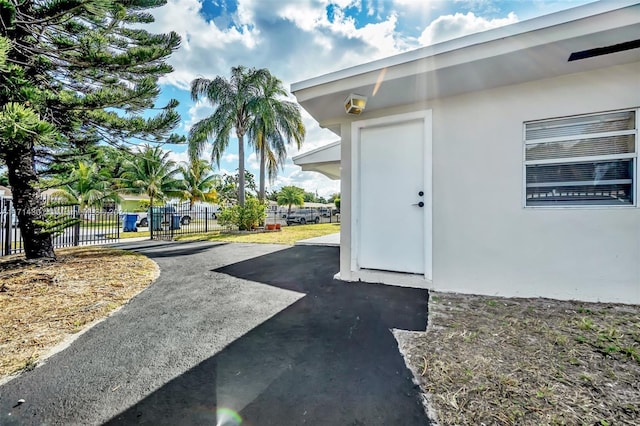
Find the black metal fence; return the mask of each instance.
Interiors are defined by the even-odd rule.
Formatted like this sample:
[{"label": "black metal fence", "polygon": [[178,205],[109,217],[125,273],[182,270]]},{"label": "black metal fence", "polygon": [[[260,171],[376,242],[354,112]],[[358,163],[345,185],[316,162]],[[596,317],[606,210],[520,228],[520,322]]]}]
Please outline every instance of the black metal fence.
[{"label": "black metal fence", "polygon": [[[162,207],[154,207],[153,211],[146,213],[131,213],[137,217],[130,220],[135,220],[137,230],[144,231],[148,228],[153,240],[171,240],[180,235],[198,234],[219,231],[235,230],[234,226],[223,226],[219,224],[217,215],[219,210],[213,207],[191,207],[187,204],[168,204]],[[277,224],[282,228],[289,225],[321,223],[334,223],[339,222],[340,217],[337,210],[323,207],[316,207],[310,208],[302,207],[292,208],[290,216],[286,207],[268,209],[264,225]]]},{"label": "black metal fence", "polygon": [[[187,204],[168,204],[162,207],[154,207],[150,212],[138,213],[105,212],[96,210],[80,211],[78,205],[47,207],[45,213],[50,221],[76,219],[75,224],[55,234],[53,238],[54,248],[63,247],[118,242],[125,231],[149,231],[152,240],[174,240],[175,236],[233,230],[233,226],[221,226],[218,221],[218,207],[191,207]],[[341,221],[337,210],[326,207],[293,207],[289,215],[288,208],[271,206],[267,212],[265,227],[274,224],[280,227],[319,223],[333,223]],[[0,257],[23,252],[23,243],[18,224],[18,219],[10,198],[0,197]]]},{"label": "black metal fence", "polygon": [[[106,212],[90,210],[81,212],[78,205],[65,206],[45,207],[45,215],[50,222],[59,222],[74,220],[74,224],[53,234],[53,243],[56,248],[102,243],[115,242],[119,241],[122,224],[119,214],[115,212]],[[18,223],[18,217],[13,207],[11,199],[0,197],[0,256],[4,256],[23,252],[23,242]]]},{"label": "black metal fence", "polygon": [[217,213],[218,209],[211,207],[200,207],[192,208],[187,204],[168,204],[162,207],[155,207],[146,213],[138,213],[137,224],[143,232],[147,226],[152,240],[173,240],[177,235],[199,234],[217,231],[230,230],[234,227],[223,226],[218,223]]}]

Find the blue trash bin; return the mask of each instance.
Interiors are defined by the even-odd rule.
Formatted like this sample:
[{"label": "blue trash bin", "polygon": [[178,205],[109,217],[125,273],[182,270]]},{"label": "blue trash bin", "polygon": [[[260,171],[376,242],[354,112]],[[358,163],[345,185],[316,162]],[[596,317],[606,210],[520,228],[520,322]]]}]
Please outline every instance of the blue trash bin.
[{"label": "blue trash bin", "polygon": [[171,219],[171,229],[173,230],[182,228],[181,227],[180,219],[180,215],[174,214]]},{"label": "blue trash bin", "polygon": [[123,225],[123,232],[137,232],[137,228],[136,224],[137,220],[137,214],[127,214],[124,216]]}]

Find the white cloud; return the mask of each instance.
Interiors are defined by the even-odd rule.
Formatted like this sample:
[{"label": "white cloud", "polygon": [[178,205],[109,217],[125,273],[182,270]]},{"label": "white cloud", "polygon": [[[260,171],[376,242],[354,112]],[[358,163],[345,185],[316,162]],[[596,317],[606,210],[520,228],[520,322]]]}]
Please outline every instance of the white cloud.
[{"label": "white cloud", "polygon": [[225,168],[220,168],[215,172],[218,174],[222,176],[227,175],[233,175],[236,173],[235,169],[233,170],[229,170]]},{"label": "white cloud", "polygon": [[235,162],[237,162],[239,159],[239,155],[234,153],[227,153],[222,156],[221,160],[228,163]]},{"label": "white cloud", "polygon": [[182,127],[187,133],[194,124],[212,114],[214,110],[207,102],[198,101],[191,106],[188,111],[188,118],[182,122]]},{"label": "white cloud", "polygon": [[257,155],[255,152],[251,152],[247,158],[246,163],[247,167],[255,170],[259,170],[259,160]]},{"label": "white cloud", "polygon": [[484,31],[518,22],[518,17],[512,12],[505,18],[487,19],[480,16],[476,16],[472,11],[465,14],[458,13],[438,17],[426,27],[419,38],[420,45],[429,45],[470,34]]},{"label": "white cloud", "polygon": [[295,166],[297,170],[295,170],[288,174],[281,174],[276,180],[273,185],[268,185],[268,190],[279,189],[284,186],[293,185],[303,188],[305,191],[315,193],[317,190],[318,195],[327,198],[332,194],[340,191],[340,181],[334,181],[318,173],[312,172],[304,172]]},{"label": "white cloud", "polygon": [[169,158],[179,164],[184,163],[182,162],[187,163],[189,159],[187,151],[179,152],[178,152],[171,150],[165,149],[164,151],[169,153]]},{"label": "white cloud", "polygon": [[166,5],[153,11],[157,22],[145,27],[154,32],[176,31],[182,38],[182,46],[168,59],[175,71],[161,81],[188,90],[190,81],[199,76],[210,78],[219,75],[228,76],[232,66],[243,65],[251,67],[268,68],[288,86],[293,82],[349,66],[355,62],[363,62],[397,53],[404,45],[396,31],[397,17],[391,14],[380,22],[357,29],[354,20],[341,12],[342,8],[358,3],[351,1],[342,1],[336,6],[334,19],[330,22],[326,15],[327,0],[277,1],[239,0],[237,11],[230,19],[232,25],[218,26],[215,21],[207,21],[201,14],[201,3],[197,0],[169,0]]},{"label": "white cloud", "polygon": [[202,3],[197,0],[169,0],[166,5],[153,11],[156,22],[144,28],[154,32],[162,32],[175,31],[182,37],[182,46],[170,57],[169,62],[176,69],[173,73],[163,78],[162,82],[171,84],[184,89],[188,89],[190,81],[200,74],[209,75],[213,65],[214,75],[221,73],[217,71],[218,65],[227,61],[227,57],[234,56],[225,54],[224,60],[221,53],[240,52],[245,53],[255,48],[259,35],[259,30],[246,25],[232,26],[228,28],[219,29],[213,21],[207,22],[200,14]]}]

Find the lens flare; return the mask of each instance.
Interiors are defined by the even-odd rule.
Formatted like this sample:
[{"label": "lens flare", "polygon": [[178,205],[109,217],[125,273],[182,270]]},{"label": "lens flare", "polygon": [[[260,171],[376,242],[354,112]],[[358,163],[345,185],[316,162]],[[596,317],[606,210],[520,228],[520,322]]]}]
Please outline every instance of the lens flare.
[{"label": "lens flare", "polygon": [[217,426],[238,426],[242,424],[242,419],[240,415],[236,412],[230,409],[226,408],[218,408],[216,414],[217,412]]}]

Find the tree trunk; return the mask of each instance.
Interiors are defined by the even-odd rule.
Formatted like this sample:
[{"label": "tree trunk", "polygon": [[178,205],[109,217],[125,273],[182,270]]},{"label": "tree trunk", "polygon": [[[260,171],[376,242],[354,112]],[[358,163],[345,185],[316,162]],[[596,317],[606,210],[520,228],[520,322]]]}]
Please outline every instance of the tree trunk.
[{"label": "tree trunk", "polygon": [[245,169],[244,146],[244,141],[243,134],[237,133],[238,141],[239,166],[238,171],[238,202],[241,207],[245,207]]},{"label": "tree trunk", "polygon": [[[263,145],[260,150],[260,180],[259,199],[261,203],[265,200],[265,174],[266,153],[265,148]],[[262,143],[265,143],[264,138]]]},{"label": "tree trunk", "polygon": [[46,221],[44,203],[39,190],[35,186],[38,181],[35,165],[33,147],[28,147],[18,147],[14,150],[8,151],[5,159],[8,170],[8,176],[13,198],[14,207],[19,221],[19,226],[24,245],[24,252],[27,259],[41,259],[56,260],[51,234],[44,231],[42,226],[35,223],[35,221]]}]

